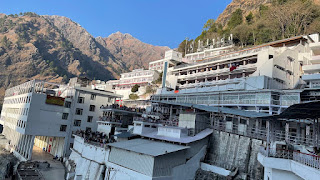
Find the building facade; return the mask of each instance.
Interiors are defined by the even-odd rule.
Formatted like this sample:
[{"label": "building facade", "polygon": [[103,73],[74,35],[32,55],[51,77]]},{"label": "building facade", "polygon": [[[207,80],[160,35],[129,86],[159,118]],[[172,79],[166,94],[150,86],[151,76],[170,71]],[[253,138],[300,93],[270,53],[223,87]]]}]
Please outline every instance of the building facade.
[{"label": "building facade", "polygon": [[72,79],[69,85],[63,85],[34,80],[25,83],[6,90],[0,123],[3,125],[3,133],[10,143],[9,146],[10,150],[14,152],[17,157],[22,160],[30,160],[32,155],[32,150],[34,145],[43,149],[54,156],[61,157],[67,156],[70,152],[69,148],[73,146],[73,140],[71,137],[71,132],[80,129],[84,130],[89,129],[95,131],[97,128],[97,122],[102,113],[99,109],[101,105],[113,104],[116,98],[122,97],[109,92],[98,91],[87,87],[86,85],[77,83],[72,83],[72,81],[81,82],[76,79]]}]

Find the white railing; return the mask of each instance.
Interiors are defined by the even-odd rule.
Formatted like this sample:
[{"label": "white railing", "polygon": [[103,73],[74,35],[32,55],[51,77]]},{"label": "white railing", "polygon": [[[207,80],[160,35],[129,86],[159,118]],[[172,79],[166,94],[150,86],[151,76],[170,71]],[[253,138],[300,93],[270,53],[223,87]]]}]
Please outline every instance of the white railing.
[{"label": "white railing", "polygon": [[260,148],[260,152],[263,156],[277,158],[287,159],[295,161],[305,165],[313,168],[320,169],[320,156],[304,153],[297,151],[282,149],[276,149],[270,148],[268,153],[268,148],[261,146]]},{"label": "white railing", "polygon": [[308,166],[318,169],[320,169],[320,156],[306,154],[297,152],[293,152],[293,160],[300,163],[305,165]]}]

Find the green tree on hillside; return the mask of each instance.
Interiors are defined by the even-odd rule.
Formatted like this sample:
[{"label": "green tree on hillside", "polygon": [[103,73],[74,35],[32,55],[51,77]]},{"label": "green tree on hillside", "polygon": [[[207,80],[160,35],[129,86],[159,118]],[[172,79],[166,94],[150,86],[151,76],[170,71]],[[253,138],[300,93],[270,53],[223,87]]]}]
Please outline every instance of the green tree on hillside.
[{"label": "green tree on hillside", "polygon": [[232,29],[239,25],[243,23],[243,12],[240,8],[238,9],[234,12],[233,12],[231,17],[228,23],[228,28]]},{"label": "green tree on hillside", "polygon": [[254,17],[252,12],[251,11],[247,17],[246,15],[246,21],[248,25],[249,23],[249,25],[253,23],[253,21]]},{"label": "green tree on hillside", "polygon": [[132,87],[131,92],[137,92],[138,91],[140,86],[136,84]]},{"label": "green tree on hillside", "polygon": [[11,44],[12,44],[10,40],[5,36],[4,36],[1,41],[3,47],[8,48],[10,48]]}]

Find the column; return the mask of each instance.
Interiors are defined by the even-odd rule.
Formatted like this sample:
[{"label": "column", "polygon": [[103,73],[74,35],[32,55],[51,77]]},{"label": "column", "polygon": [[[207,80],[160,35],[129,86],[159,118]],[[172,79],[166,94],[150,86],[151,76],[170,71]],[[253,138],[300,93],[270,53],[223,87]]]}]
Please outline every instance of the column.
[{"label": "column", "polygon": [[288,142],[289,142],[289,124],[290,123],[286,122],[285,129],[285,141]]},{"label": "column", "polygon": [[306,137],[308,143],[310,139],[311,139],[310,132],[310,125],[306,125],[306,135],[305,133]]},{"label": "column", "polygon": [[297,130],[297,137],[295,138],[296,140],[296,142],[297,140],[300,145],[301,141],[301,134],[300,123],[300,119],[299,122],[296,123],[297,128],[296,126]]},{"label": "column", "polygon": [[170,114],[169,119],[171,122],[172,118],[172,104],[170,107]]},{"label": "column", "polygon": [[270,139],[270,123],[268,119],[266,122],[267,137],[267,156],[269,156],[271,142]]}]

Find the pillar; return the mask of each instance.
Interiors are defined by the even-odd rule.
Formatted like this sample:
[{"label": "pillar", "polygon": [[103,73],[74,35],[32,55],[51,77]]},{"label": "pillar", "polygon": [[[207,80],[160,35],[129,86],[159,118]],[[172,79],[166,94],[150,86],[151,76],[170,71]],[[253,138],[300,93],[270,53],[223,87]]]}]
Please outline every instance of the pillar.
[{"label": "pillar", "polygon": [[307,141],[308,141],[308,143],[311,138],[310,129],[310,125],[306,125],[306,132],[305,133]]},{"label": "pillar", "polygon": [[299,122],[296,123],[297,128],[296,126],[297,130],[297,137],[295,138],[298,143],[301,143],[301,134],[300,123],[300,119]]},{"label": "pillar", "polygon": [[170,109],[170,113],[169,111],[170,114],[169,119],[171,122],[172,118],[172,108],[173,108],[171,104]]},{"label": "pillar", "polygon": [[289,142],[289,124],[290,123],[286,122],[285,129],[285,141],[288,142]]}]

